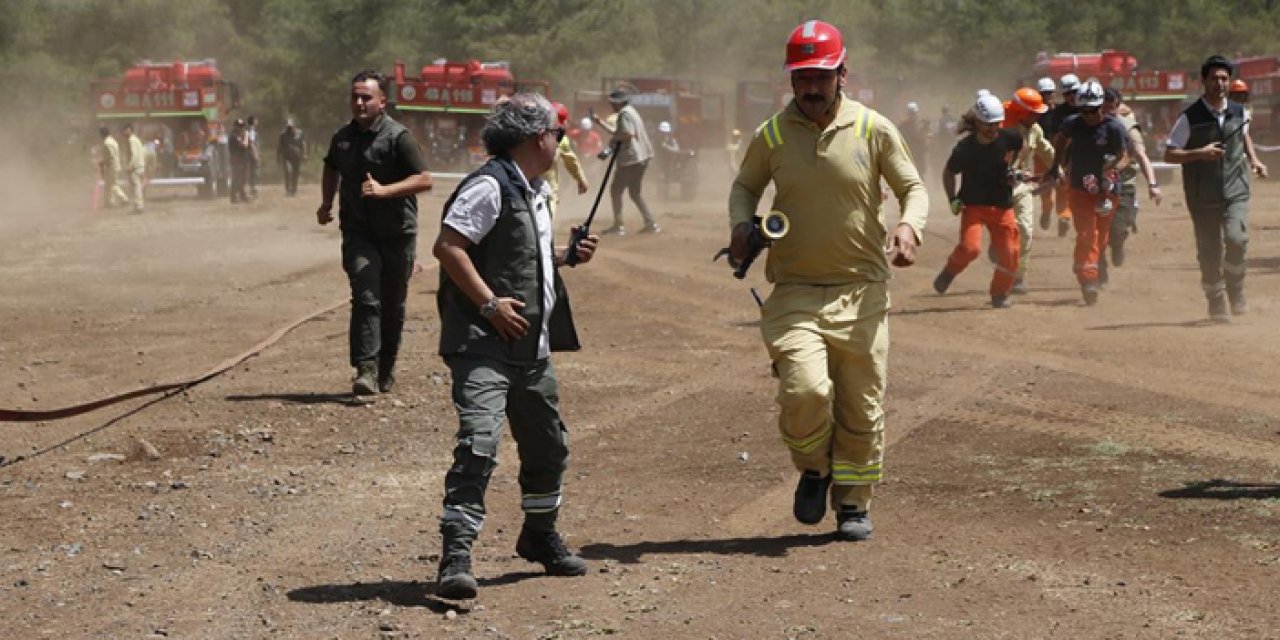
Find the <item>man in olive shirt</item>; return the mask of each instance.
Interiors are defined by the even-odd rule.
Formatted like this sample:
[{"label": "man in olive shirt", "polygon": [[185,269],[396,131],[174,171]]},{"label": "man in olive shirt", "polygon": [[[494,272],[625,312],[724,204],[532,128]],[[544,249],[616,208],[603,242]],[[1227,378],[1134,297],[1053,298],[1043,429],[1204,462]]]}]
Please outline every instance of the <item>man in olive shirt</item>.
[{"label": "man in olive shirt", "polygon": [[617,116],[616,126],[595,116],[596,123],[612,136],[610,145],[619,144],[614,183],[609,187],[615,223],[601,233],[621,236],[626,234],[622,219],[622,199],[624,192],[629,193],[631,199],[639,210],[645,226],[641,229],[641,233],[655,233],[660,231],[643,197],[643,180],[648,165],[653,156],[653,148],[639,112],[630,104],[631,94],[622,88],[609,93],[608,99]]},{"label": "man in olive shirt", "polygon": [[403,329],[408,280],[414,267],[417,231],[417,200],[415,194],[431,189],[432,180],[419,148],[408,130],[385,114],[387,79],[381,73],[365,70],[356,75],[351,82],[350,104],[353,120],[335,133],[324,161],[321,204],[316,213],[319,225],[331,222],[334,195],[338,192],[343,265],[351,283],[352,303],[350,326],[350,363],[357,369],[352,391],[358,396],[390,391],[394,383],[393,371]]},{"label": "man in olive shirt", "polygon": [[[873,485],[882,479],[884,397],[889,339],[887,322],[889,265],[913,265],[927,215],[927,193],[896,127],[885,117],[843,95],[847,74],[842,36],[832,25],[813,19],[796,28],[788,41],[786,60],[795,99],[755,131],[730,194],[731,257],[739,262],[746,256],[753,215],[769,182],[777,188],[772,208],[789,216],[790,230],[772,245],[766,261],[766,277],[776,285],[762,308],[761,332],[780,379],[779,428],[800,476],[792,514],[803,524],[818,524],[824,518],[828,499],[837,512],[838,536],[851,541],[870,538],[872,527],[868,512]],[[880,184],[883,177],[903,206],[900,222],[890,236],[882,212]]]}]

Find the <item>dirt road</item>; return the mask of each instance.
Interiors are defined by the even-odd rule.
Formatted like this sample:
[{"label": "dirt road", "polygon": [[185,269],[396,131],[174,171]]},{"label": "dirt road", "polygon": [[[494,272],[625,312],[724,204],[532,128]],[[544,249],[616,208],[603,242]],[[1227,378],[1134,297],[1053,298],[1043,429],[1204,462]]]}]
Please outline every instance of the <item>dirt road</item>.
[{"label": "dirt road", "polygon": [[[513,448],[506,442],[490,494],[491,515],[476,552],[481,598],[461,611],[429,598],[439,547],[437,517],[455,423],[445,367],[436,356],[435,266],[423,237],[424,272],[413,280],[400,388],[368,406],[349,402],[345,308],[305,324],[260,356],[201,386],[157,403],[139,400],[60,422],[0,425],[0,454],[17,462],[0,468],[0,616],[5,637],[572,638],[609,635],[638,638],[1277,638],[1280,620],[1274,601],[1280,568],[1280,376],[1280,184],[1259,185],[1252,210],[1248,314],[1226,326],[1206,323],[1189,222],[1178,195],[1141,215],[1141,231],[1097,307],[1083,307],[1070,270],[1070,238],[1037,237],[1029,279],[1033,292],[1007,311],[990,310],[985,293],[991,267],[976,263],[941,297],[928,286],[955,241],[956,220],[937,210],[918,267],[895,272],[886,482],[874,502],[875,539],[854,545],[831,540],[832,523],[804,528],[789,517],[794,476],[775,430],[774,392],[748,288],[708,259],[726,238],[722,200],[661,204],[662,235],[607,239],[594,263],[567,273],[586,350],[556,358],[572,445],[562,530],[593,566],[585,579],[547,579],[513,554],[519,515]],[[314,197],[287,199],[270,186],[261,200],[246,206],[156,196],[145,214],[82,212],[84,198],[70,196],[5,229],[6,249],[0,256],[0,408],[53,408],[135,386],[199,373],[299,317],[347,296],[335,229],[314,225]],[[423,200],[424,219],[432,228],[448,187]],[[562,225],[580,219],[586,198],[570,199]],[[155,461],[140,452],[142,438],[160,451]]]}]

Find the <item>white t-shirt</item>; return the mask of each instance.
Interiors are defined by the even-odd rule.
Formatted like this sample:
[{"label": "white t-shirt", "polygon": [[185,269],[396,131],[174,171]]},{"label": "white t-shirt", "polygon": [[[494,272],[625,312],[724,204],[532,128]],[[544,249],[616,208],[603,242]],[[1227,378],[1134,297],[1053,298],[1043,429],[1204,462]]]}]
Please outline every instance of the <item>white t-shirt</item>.
[{"label": "white t-shirt", "polygon": [[[1184,149],[1189,139],[1190,133],[1190,125],[1184,112],[1179,117],[1175,124],[1171,130],[1166,143],[1167,147],[1179,149]],[[1217,118],[1220,128],[1224,125],[1226,114],[1226,102],[1224,101],[1221,109],[1216,109],[1211,105],[1202,96],[1201,100],[1210,111]],[[1244,133],[1248,133],[1247,128]]]},{"label": "white t-shirt", "polygon": [[[458,232],[474,244],[478,244],[494,227],[501,213],[501,197],[497,180],[490,176],[480,176],[469,183],[461,190],[446,213],[443,223]],[[549,320],[555,301],[554,276],[554,258],[552,242],[552,225],[550,211],[547,204],[550,190],[545,181],[535,180],[537,186],[532,186],[516,165],[521,182],[518,187],[523,188],[530,197],[538,239],[543,274],[542,297],[543,318],[537,357],[541,359],[550,356],[549,337]]]}]

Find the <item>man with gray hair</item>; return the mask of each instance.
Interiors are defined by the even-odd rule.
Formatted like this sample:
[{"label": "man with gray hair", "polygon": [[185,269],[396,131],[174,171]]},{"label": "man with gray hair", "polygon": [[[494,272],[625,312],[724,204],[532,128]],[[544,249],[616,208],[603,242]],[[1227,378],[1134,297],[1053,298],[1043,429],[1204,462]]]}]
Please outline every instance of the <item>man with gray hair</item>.
[{"label": "man with gray hair", "polygon": [[[519,557],[542,564],[550,576],[581,576],[587,572],[586,562],[568,550],[556,529],[568,452],[567,433],[559,413],[557,383],[550,360],[550,352],[579,349],[565,288],[556,268],[566,265],[569,248],[554,248],[548,185],[539,177],[553,165],[559,141],[565,135],[548,100],[538,94],[517,94],[495,105],[481,134],[491,160],[463,180],[446,204],[440,232],[432,251],[442,265],[437,300],[441,318],[440,352],[452,374],[454,402],[460,419],[453,462],[446,476],[441,527],[443,542],[436,594],[445,599],[474,599],[478,587],[471,566],[471,548],[486,518],[484,496],[496,461],[504,417],[518,445],[519,475],[524,523],[515,548]],[[575,247],[578,264],[590,261],[599,238],[589,234]]]}]

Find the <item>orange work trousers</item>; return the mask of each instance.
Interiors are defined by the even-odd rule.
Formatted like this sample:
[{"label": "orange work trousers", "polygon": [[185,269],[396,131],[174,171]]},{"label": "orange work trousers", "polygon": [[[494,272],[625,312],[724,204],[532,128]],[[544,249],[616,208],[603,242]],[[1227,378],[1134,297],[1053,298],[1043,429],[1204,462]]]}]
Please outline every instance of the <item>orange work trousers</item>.
[{"label": "orange work trousers", "polygon": [[1008,295],[1014,283],[1019,257],[1019,235],[1014,209],[989,206],[966,206],[961,211],[960,232],[960,241],[949,257],[945,269],[952,276],[958,275],[974,260],[980,255],[983,225],[989,230],[998,263],[990,284],[991,297],[1002,297]]},{"label": "orange work trousers", "polygon": [[1099,215],[1095,208],[1103,196],[1091,194],[1081,189],[1071,188],[1069,192],[1070,204],[1073,214],[1073,224],[1077,233],[1074,252],[1074,262],[1073,269],[1080,284],[1096,283],[1098,279],[1101,251],[1108,245],[1114,207],[1107,214]]}]

